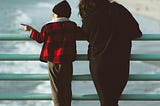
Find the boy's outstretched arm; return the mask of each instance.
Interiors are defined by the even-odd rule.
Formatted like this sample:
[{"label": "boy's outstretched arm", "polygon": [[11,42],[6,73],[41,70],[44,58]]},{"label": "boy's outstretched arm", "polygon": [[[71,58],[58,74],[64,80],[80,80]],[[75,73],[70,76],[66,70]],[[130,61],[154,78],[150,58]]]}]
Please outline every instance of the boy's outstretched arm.
[{"label": "boy's outstretched arm", "polygon": [[44,41],[44,37],[45,35],[43,30],[40,32],[39,32],[31,26],[30,26],[26,24],[21,24],[24,28],[25,31],[29,31],[31,33],[30,38],[31,38],[39,43],[43,43]]}]

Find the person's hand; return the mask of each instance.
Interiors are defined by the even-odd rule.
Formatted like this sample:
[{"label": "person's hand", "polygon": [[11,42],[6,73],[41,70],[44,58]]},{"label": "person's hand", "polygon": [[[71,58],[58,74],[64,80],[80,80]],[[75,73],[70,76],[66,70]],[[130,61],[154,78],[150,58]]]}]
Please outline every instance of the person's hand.
[{"label": "person's hand", "polygon": [[24,28],[25,31],[30,31],[30,32],[34,29],[32,27],[26,24],[21,24]]}]

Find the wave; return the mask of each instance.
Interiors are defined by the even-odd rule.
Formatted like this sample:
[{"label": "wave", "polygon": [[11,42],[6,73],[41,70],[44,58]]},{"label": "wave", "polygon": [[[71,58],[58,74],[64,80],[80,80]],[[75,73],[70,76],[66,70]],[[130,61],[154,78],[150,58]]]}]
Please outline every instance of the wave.
[{"label": "wave", "polygon": [[36,7],[41,8],[47,8],[52,7],[52,4],[47,2],[38,2],[36,5]]},{"label": "wave", "polygon": [[15,14],[15,19],[13,24],[14,26],[14,30],[19,31],[23,32],[21,31],[25,32],[22,30],[22,26],[19,24],[23,23],[31,25],[30,24],[32,23],[32,19],[24,12],[21,10],[16,10],[14,16]]},{"label": "wave", "polygon": [[32,23],[32,19],[24,12],[21,10],[16,10],[15,15],[16,15],[15,20],[16,23],[22,23],[31,24]]}]

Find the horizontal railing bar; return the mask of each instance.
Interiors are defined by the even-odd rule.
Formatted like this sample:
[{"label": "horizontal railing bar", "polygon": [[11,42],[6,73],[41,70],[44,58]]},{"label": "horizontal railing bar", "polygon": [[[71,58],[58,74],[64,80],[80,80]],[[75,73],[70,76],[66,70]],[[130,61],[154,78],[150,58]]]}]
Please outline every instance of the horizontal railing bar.
[{"label": "horizontal railing bar", "polygon": [[133,61],[160,61],[160,54],[131,54],[131,58],[129,58]]},{"label": "horizontal railing bar", "polygon": [[146,40],[150,41],[151,40],[160,40],[160,34],[143,34],[143,36],[139,39],[134,39],[137,40],[142,40],[140,41]]},{"label": "horizontal railing bar", "polygon": [[[37,54],[0,54],[0,61],[39,61],[39,55]],[[160,54],[131,54],[131,61],[160,61]],[[88,60],[88,56],[85,54],[78,54],[77,56],[77,60],[79,61],[83,61],[87,60],[86,61]]]},{"label": "horizontal railing bar", "polygon": [[0,61],[35,61],[39,60],[39,54],[0,54]]},{"label": "horizontal railing bar", "polygon": [[[124,100],[127,101],[125,100],[132,101],[159,101],[160,99],[160,94],[122,94],[120,98],[120,100]],[[73,100],[98,100],[99,99],[97,94],[88,94],[86,95],[75,95],[73,96]]]},{"label": "horizontal railing bar", "polygon": [[0,34],[0,41],[33,41],[29,36],[29,34]]},{"label": "horizontal railing bar", "polygon": [[[29,34],[0,34],[0,40],[3,41],[7,41],[5,40],[10,41],[8,40],[14,41],[12,40],[20,41],[18,40],[27,41],[32,41],[30,37],[29,38]],[[143,34],[142,38],[138,39],[134,39],[137,40],[160,40],[160,34]],[[78,39],[81,40],[85,40],[83,39]]]},{"label": "horizontal railing bar", "polygon": [[14,81],[12,80],[19,81],[35,81],[42,80],[40,81],[49,80],[49,78],[48,74],[0,74],[0,80],[9,80]]},{"label": "horizontal railing bar", "polygon": [[[0,100],[51,100],[51,94],[47,93],[46,95],[46,93],[44,94],[40,93],[42,94],[17,94],[19,93],[11,94],[7,94],[1,93],[0,96]],[[138,101],[159,101],[160,99],[160,94],[122,94],[120,98],[120,100]],[[76,94],[74,95],[73,95],[72,99],[75,100],[99,100],[98,96],[96,95],[98,94],[85,94],[87,95],[80,94]]]},{"label": "horizontal railing bar", "polygon": [[[49,80],[48,74],[0,74],[0,80],[11,81],[45,81]],[[160,74],[130,74],[129,77],[129,81],[160,81]],[[73,81],[91,81],[92,79],[90,75],[91,74],[85,74],[83,75],[73,75]]]},{"label": "horizontal railing bar", "polygon": [[[34,41],[31,39],[29,34],[0,34],[0,41]],[[80,39],[77,40],[86,40],[82,38]]]},{"label": "horizontal railing bar", "polygon": [[[0,54],[0,61],[39,61],[39,54]],[[88,60],[87,57],[87,55],[85,55],[81,54],[83,55],[78,55],[77,58],[77,60]]]},{"label": "horizontal railing bar", "polygon": [[[0,54],[0,61],[39,61],[39,54]],[[78,55],[77,58],[77,60],[88,60],[87,57],[87,55],[85,55],[81,54],[83,55]]]}]

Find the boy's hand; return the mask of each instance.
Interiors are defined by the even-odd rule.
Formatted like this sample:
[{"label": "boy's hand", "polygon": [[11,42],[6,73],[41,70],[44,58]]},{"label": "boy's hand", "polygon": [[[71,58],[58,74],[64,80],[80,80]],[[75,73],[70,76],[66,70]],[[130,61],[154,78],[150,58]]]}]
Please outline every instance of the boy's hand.
[{"label": "boy's hand", "polygon": [[32,27],[26,24],[21,24],[24,28],[25,31],[30,31],[30,32],[34,29]]}]

